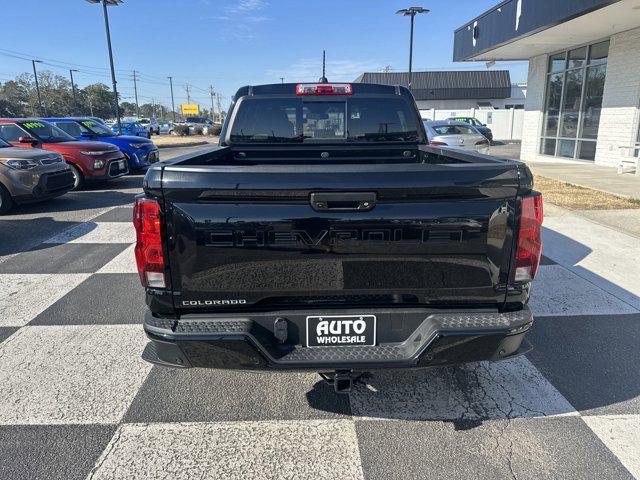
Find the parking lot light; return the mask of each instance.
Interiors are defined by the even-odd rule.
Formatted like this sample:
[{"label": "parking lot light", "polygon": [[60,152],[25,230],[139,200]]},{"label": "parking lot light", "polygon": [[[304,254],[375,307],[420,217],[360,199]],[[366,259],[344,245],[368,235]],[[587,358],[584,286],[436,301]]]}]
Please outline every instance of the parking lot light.
[{"label": "parking lot light", "polygon": [[117,6],[123,3],[123,0],[85,0],[88,2],[94,4],[102,4],[105,26],[109,56],[115,102],[116,116],[119,134],[122,135],[122,128],[120,114],[119,102],[117,90],[117,84],[113,59],[109,24],[107,8],[109,6]]},{"label": "parking lot light", "polygon": [[409,90],[411,90],[412,80],[412,67],[413,45],[414,19],[417,14],[423,13],[427,13],[431,10],[426,9],[422,7],[410,7],[410,8],[398,10],[396,13],[405,16],[410,16],[410,42],[409,63],[408,86]]}]

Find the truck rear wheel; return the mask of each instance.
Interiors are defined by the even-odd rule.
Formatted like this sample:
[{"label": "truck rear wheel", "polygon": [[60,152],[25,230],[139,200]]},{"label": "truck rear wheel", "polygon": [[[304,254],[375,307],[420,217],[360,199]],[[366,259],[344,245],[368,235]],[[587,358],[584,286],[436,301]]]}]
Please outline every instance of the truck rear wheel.
[{"label": "truck rear wheel", "polygon": [[9,192],[4,186],[0,184],[0,215],[6,214],[10,211],[14,204],[14,202]]}]

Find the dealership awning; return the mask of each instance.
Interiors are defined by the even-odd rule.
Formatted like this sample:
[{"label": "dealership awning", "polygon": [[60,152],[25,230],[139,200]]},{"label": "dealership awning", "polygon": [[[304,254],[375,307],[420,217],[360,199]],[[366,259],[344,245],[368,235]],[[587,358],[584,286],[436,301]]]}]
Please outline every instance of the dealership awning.
[{"label": "dealership awning", "polygon": [[538,55],[580,44],[592,42],[640,26],[640,1],[634,0],[506,0],[455,31],[454,61],[525,60]]}]

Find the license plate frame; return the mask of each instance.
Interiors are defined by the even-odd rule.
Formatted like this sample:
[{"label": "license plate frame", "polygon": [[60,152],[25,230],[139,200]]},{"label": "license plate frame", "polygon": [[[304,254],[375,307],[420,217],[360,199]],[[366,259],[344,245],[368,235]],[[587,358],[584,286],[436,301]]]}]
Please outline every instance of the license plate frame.
[{"label": "license plate frame", "polygon": [[[306,317],[305,325],[306,329],[306,346],[310,348],[321,348],[331,346],[339,347],[354,346],[375,346],[377,339],[377,315],[367,314],[359,315],[310,315]],[[318,329],[320,322],[326,322],[322,324],[321,333]],[[364,322],[364,330],[361,330],[362,324],[359,322]],[[319,341],[319,338],[326,338],[327,340]],[[358,338],[353,337],[363,337],[362,341]],[[316,334],[311,334],[314,330]],[[324,331],[328,331],[325,335]]]}]

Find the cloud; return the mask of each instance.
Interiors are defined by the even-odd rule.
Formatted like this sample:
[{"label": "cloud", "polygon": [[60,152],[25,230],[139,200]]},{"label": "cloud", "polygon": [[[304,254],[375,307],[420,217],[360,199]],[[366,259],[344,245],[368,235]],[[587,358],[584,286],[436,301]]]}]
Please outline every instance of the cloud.
[{"label": "cloud", "polygon": [[249,40],[255,37],[253,29],[256,24],[265,22],[272,19],[261,12],[270,5],[266,0],[239,0],[229,4],[222,8],[214,15],[201,16],[202,20],[213,20],[227,22],[233,22],[232,26],[228,25],[224,26],[219,32],[222,37],[228,39],[236,39]]},{"label": "cloud", "polygon": [[241,13],[247,13],[259,10],[265,9],[269,4],[264,0],[239,0],[236,4],[228,7],[228,11],[232,12]]},{"label": "cloud", "polygon": [[[380,60],[363,60],[333,59],[327,57],[326,74],[329,81],[353,81],[356,77],[365,72],[380,71],[386,63]],[[321,77],[322,71],[322,52],[319,50],[317,58],[305,58],[283,67],[279,69],[270,69],[264,74],[269,78],[276,78],[285,77],[285,79],[293,82],[298,81],[314,81]]]}]

